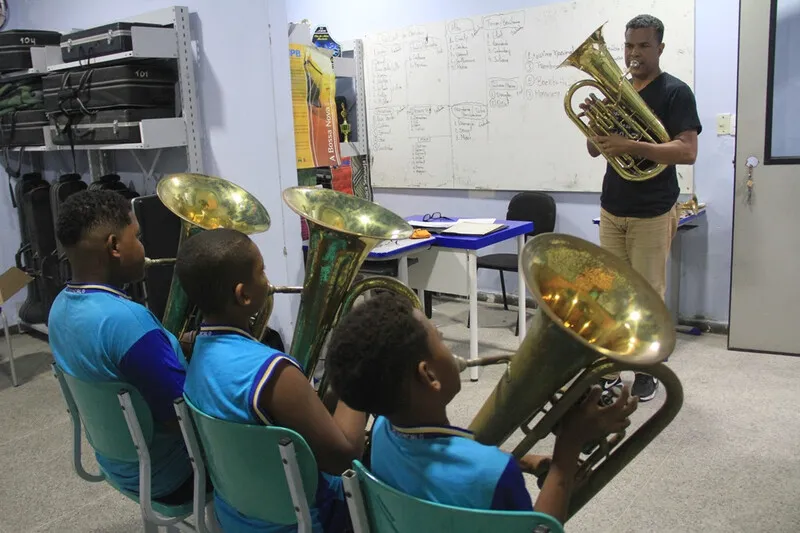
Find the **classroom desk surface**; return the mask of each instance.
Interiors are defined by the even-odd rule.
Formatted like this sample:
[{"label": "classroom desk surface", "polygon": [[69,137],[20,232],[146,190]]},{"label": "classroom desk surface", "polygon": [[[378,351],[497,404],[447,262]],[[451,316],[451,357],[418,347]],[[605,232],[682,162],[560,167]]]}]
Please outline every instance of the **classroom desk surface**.
[{"label": "classroom desk surface", "polygon": [[[435,234],[434,246],[466,250],[477,250],[534,231],[533,223],[528,221],[516,221],[496,219],[495,223],[507,226],[490,234],[481,236],[454,235],[444,234]],[[414,215],[405,219],[410,222],[417,221],[422,221],[423,215]]]},{"label": "classroom desk surface", "polygon": [[[437,237],[433,236],[429,238],[419,239],[405,239],[384,241],[378,244],[370,253],[367,258],[369,260],[386,260],[393,259],[406,254],[412,251],[432,246]],[[303,244],[304,251],[308,249],[308,241],[304,239]]]}]

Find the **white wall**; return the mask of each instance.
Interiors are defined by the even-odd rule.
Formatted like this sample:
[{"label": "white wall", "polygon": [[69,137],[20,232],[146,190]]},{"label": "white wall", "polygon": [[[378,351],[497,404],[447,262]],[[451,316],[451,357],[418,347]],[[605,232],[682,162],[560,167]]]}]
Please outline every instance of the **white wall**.
[{"label": "white wall", "polygon": [[[252,193],[264,204],[271,216],[272,226],[268,232],[253,237],[264,255],[268,275],[273,283],[295,285],[302,281],[302,254],[299,218],[283,206],[281,190],[297,183],[294,165],[294,147],[289,78],[287,20],[284,1],[236,2],[235,10],[229,2],[209,0],[184,0],[178,4],[188,6],[197,59],[196,72],[203,135],[205,172],[231,180]],[[87,28],[172,5],[166,0],[140,0],[136,2],[85,0],[37,0],[12,3],[7,29],[18,28],[68,30],[72,28]],[[11,265],[20,239],[16,219],[7,193],[0,191],[0,234],[2,270]],[[288,346],[299,301],[297,297],[277,296],[270,325],[281,331]],[[131,157],[119,157],[117,169],[125,181],[132,181],[139,192],[153,193],[154,182],[145,182]],[[176,149],[164,154],[158,168],[163,173],[185,171],[185,160]],[[49,178],[71,167],[71,160],[62,153],[47,156]],[[153,154],[144,154],[145,166],[151,166]]]},{"label": "white wall", "polygon": [[[698,158],[695,168],[696,191],[700,201],[709,203],[707,222],[683,236],[683,273],[681,292],[681,315],[685,317],[702,317],[716,321],[727,321],[729,296],[734,139],[730,137],[718,137],[714,131],[717,113],[735,113],[737,80],[738,0],[696,0],[696,68],[695,89],[700,117],[705,129],[700,137]],[[288,3],[289,20],[296,22],[308,17],[312,25],[326,25],[336,41],[359,38],[368,33],[451,18],[547,4],[549,0],[497,0],[491,3],[479,0],[408,0],[401,2],[378,2],[367,0],[341,0],[335,3],[316,0],[295,0]],[[376,201],[402,215],[438,211],[459,216],[504,216],[512,192],[410,190],[406,189],[376,189]],[[590,220],[599,214],[599,194],[560,193],[554,195],[558,206],[557,231],[573,234],[598,243],[597,229]],[[499,292],[499,280],[496,272],[479,272],[479,290]],[[509,243],[495,247],[495,251],[513,251],[513,245]],[[665,42],[669,47],[670,29],[666,27]],[[535,174],[536,167],[520,170]],[[607,35],[607,41],[624,37]],[[516,291],[515,280],[508,287]]]}]

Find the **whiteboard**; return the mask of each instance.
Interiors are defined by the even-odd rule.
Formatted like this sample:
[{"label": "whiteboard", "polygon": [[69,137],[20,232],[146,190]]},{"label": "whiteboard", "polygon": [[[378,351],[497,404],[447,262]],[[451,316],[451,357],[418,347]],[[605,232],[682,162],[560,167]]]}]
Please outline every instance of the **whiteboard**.
[{"label": "whiteboard", "polygon": [[[375,187],[454,189],[600,191],[607,160],[588,156],[585,137],[564,111],[564,95],[573,83],[589,76],[574,67],[557,68],[567,56],[604,22],[603,32],[609,51],[622,66],[625,24],[636,15],[649,12],[665,24],[665,48],[661,60],[661,68],[694,87],[694,0],[577,0],[514,11],[462,18],[369,35],[364,39],[364,63],[367,103],[367,123],[372,182]],[[682,192],[693,192],[693,174],[691,166],[677,167]],[[588,95],[588,90],[575,94],[575,106]]]}]

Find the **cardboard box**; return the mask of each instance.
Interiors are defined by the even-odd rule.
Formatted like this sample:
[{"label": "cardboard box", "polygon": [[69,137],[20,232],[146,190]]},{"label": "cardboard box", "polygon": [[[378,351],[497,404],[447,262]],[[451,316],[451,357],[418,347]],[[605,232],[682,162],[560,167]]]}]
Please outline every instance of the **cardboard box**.
[{"label": "cardboard box", "polygon": [[23,271],[15,267],[11,267],[4,273],[0,277],[0,305],[4,304],[34,279]]}]

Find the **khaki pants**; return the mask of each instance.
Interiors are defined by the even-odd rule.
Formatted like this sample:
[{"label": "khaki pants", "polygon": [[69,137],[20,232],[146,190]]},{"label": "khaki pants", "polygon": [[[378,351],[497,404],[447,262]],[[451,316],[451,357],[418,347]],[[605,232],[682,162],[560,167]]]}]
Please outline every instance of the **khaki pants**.
[{"label": "khaki pants", "polygon": [[[676,205],[670,211],[660,216],[649,218],[617,217],[602,209],[599,229],[601,246],[624,260],[647,279],[656,291],[664,300],[666,290],[667,264],[671,243],[676,233],[679,219]],[[619,374],[615,374],[605,377],[613,379]]]}]

